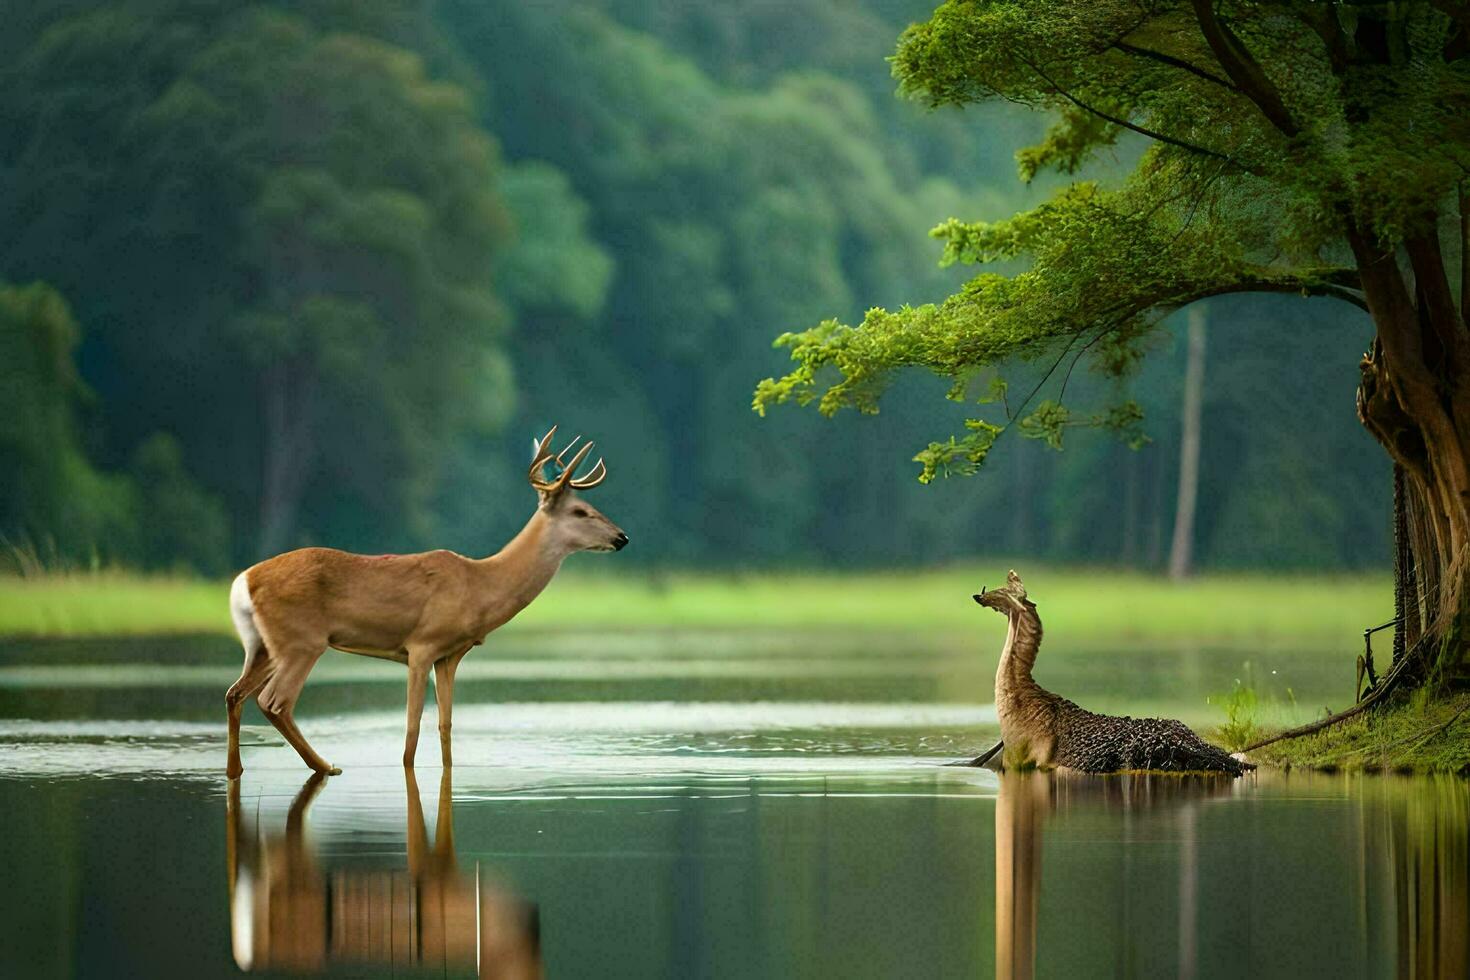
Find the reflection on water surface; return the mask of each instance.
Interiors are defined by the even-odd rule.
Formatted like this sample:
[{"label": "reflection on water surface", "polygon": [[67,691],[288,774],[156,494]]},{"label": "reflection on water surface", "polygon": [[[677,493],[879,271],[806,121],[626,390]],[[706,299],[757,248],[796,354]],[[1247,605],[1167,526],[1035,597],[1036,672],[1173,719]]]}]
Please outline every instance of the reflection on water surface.
[{"label": "reflection on water surface", "polygon": [[[474,974],[503,975],[542,968],[547,976],[665,977],[1192,976],[1423,977],[1465,974],[1470,790],[1462,780],[1269,774],[1215,783],[1184,778],[1008,776],[939,764],[989,746],[997,730],[980,682],[952,685],[937,653],[872,672],[872,651],[858,686],[825,664],[785,698],[753,696],[744,679],[643,677],[589,693],[585,679],[549,675],[506,692],[494,682],[456,707],[456,766],[451,781],[435,766],[410,779],[396,763],[402,740],[402,676],[306,692],[300,724],[347,772],[309,782],[294,753],[260,722],[247,727],[245,779],[232,787],[224,780],[221,690],[116,673],[90,688],[85,670],[53,671],[58,688],[10,688],[0,704],[0,868],[0,976],[221,977],[325,971],[334,975]],[[1090,662],[1058,687],[1094,704]],[[1216,687],[1205,670],[1170,696]]]},{"label": "reflection on water surface", "polygon": [[227,793],[227,844],[231,942],[234,960],[242,970],[282,969],[297,972],[320,972],[332,965],[397,971],[423,967],[509,980],[541,976],[537,911],[483,876],[478,863],[467,871],[460,868],[454,845],[451,769],[442,772],[434,844],[430,845],[414,770],[404,770],[407,796],[407,871],[388,866],[327,869],[316,852],[305,826],[308,809],[328,780],[321,774],[311,775],[293,801],[280,832],[244,829],[240,781],[231,779]]},{"label": "reflection on water surface", "polygon": [[[1081,967],[1089,974],[1202,976],[1229,975],[1226,964],[1250,965],[1251,975],[1397,975],[1403,977],[1466,977],[1470,945],[1470,784],[1453,777],[1410,779],[1313,775],[1248,777],[1238,782],[1216,775],[1095,777],[1033,773],[1001,774],[995,816],[996,976],[1001,979],[1063,974]],[[1073,905],[1086,905],[1094,919],[1115,925],[1112,958],[1104,941],[1091,955],[1081,944],[1053,938]],[[1116,873],[1095,878],[1082,874],[1072,852],[1079,831]],[[1347,847],[1332,849],[1350,874],[1323,874],[1310,858],[1345,828]],[[1251,905],[1237,923],[1221,916],[1238,881]],[[1320,823],[1289,830],[1298,817],[1273,810],[1322,810]],[[1329,955],[1301,953],[1322,935],[1340,945]],[[1266,916],[1283,916],[1304,931],[1295,935]],[[1257,946],[1231,949],[1225,945],[1232,933]],[[1083,881],[1095,885],[1079,903],[1076,891]],[[1217,850],[1227,858],[1218,864],[1210,858]],[[1351,913],[1333,922],[1332,911]],[[1294,832],[1314,836],[1294,841]]]}]

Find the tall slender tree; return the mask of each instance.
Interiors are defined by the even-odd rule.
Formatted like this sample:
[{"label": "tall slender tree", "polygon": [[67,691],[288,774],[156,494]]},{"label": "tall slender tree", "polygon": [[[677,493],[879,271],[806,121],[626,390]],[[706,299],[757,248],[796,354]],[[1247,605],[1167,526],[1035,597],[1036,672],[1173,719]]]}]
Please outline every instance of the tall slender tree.
[{"label": "tall slender tree", "polygon": [[1198,499],[1206,336],[1204,306],[1197,303],[1188,308],[1187,353],[1182,408],[1179,471],[1174,524],[1169,562],[1169,576],[1176,581],[1188,578],[1192,574],[1195,537],[1195,517]]}]

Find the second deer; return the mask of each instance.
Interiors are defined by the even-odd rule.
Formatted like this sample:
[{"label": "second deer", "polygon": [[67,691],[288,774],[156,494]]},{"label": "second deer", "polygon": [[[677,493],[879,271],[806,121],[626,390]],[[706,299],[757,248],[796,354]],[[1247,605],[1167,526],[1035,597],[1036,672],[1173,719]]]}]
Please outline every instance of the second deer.
[{"label": "second deer", "polygon": [[[617,551],[626,546],[629,536],[577,494],[598,485],[607,475],[601,458],[581,479],[574,475],[593,445],[589,441],[567,462],[565,457],[578,443],[578,436],[558,454],[551,453],[556,426],[535,443],[528,479],[538,495],[538,508],[520,532],[495,555],[476,560],[443,550],[407,555],[363,556],[327,548],[302,548],[253,565],[233,581],[230,610],[246,656],[242,674],[226,693],[228,724],[227,777],[236,778],[243,770],[238,750],[242,704],[253,695],[265,715],[314,771],[332,774],[341,772],[314,751],[293,721],[294,706],[315,663],[328,648],[399,662],[408,666],[407,729],[403,765],[413,766],[429,671],[434,670],[442,763],[451,766],[451,713],[455,670],[469,650],[531,603],[549,583],[566,557],[578,551]],[[549,463],[560,471],[549,479],[545,471]]]}]

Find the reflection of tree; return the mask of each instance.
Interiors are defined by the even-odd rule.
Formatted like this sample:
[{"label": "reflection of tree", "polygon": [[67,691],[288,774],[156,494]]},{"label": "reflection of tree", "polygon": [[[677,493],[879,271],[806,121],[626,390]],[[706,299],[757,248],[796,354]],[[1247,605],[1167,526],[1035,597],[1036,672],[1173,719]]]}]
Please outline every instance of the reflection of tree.
[{"label": "reflection of tree", "polygon": [[1470,786],[1456,776],[1402,781],[1385,782],[1365,795],[1365,826],[1362,838],[1364,875],[1382,880],[1391,874],[1396,910],[1397,976],[1408,978],[1470,976]]},{"label": "reflection of tree", "polygon": [[1007,771],[1001,774],[995,826],[996,852],[996,976],[1005,980],[1021,980],[1034,975],[1040,890],[1043,829],[1048,813],[1078,806],[1106,809],[1178,809],[1183,825],[1181,839],[1179,976],[1191,976],[1196,958],[1195,916],[1199,878],[1193,828],[1196,801],[1230,792],[1233,778],[1222,774],[1094,776],[1036,772]]},{"label": "reflection of tree", "polygon": [[246,834],[242,828],[239,780],[231,780],[227,801],[227,854],[233,952],[242,970],[279,969],[313,972],[344,964],[400,968],[428,966],[514,980],[542,975],[536,909],[481,880],[478,864],[472,874],[461,874],[454,849],[451,770],[446,767],[442,775],[435,840],[430,846],[414,771],[406,770],[408,871],[383,869],[323,870],[304,830],[306,812],[327,781],[320,773],[308,778],[289,809],[283,835]]}]

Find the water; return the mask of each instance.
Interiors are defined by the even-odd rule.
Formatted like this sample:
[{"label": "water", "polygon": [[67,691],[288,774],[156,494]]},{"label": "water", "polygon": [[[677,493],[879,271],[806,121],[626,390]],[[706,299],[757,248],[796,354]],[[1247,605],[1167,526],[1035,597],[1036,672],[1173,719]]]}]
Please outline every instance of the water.
[{"label": "water", "polygon": [[[467,663],[456,692],[454,771],[439,769],[430,706],[416,774],[401,768],[403,669],[333,653],[309,684],[297,716],[308,739],[345,774],[315,780],[251,707],[243,740],[246,775],[233,787],[225,781],[222,693],[238,669],[230,645],[208,640],[0,645],[0,868],[0,976],[237,976],[243,967],[260,974],[702,977],[1143,976],[1463,976],[1470,919],[1470,785],[1460,780],[1277,774],[1235,780],[1007,776],[940,764],[988,746],[997,733],[987,688],[994,661],[965,638],[780,634],[519,635]],[[1039,675],[1088,706],[1218,721],[1205,697],[1229,687],[1246,660],[1283,720],[1298,720],[1343,699],[1344,655],[1332,651],[1236,650],[1205,645],[1168,649],[1058,653]]]}]

